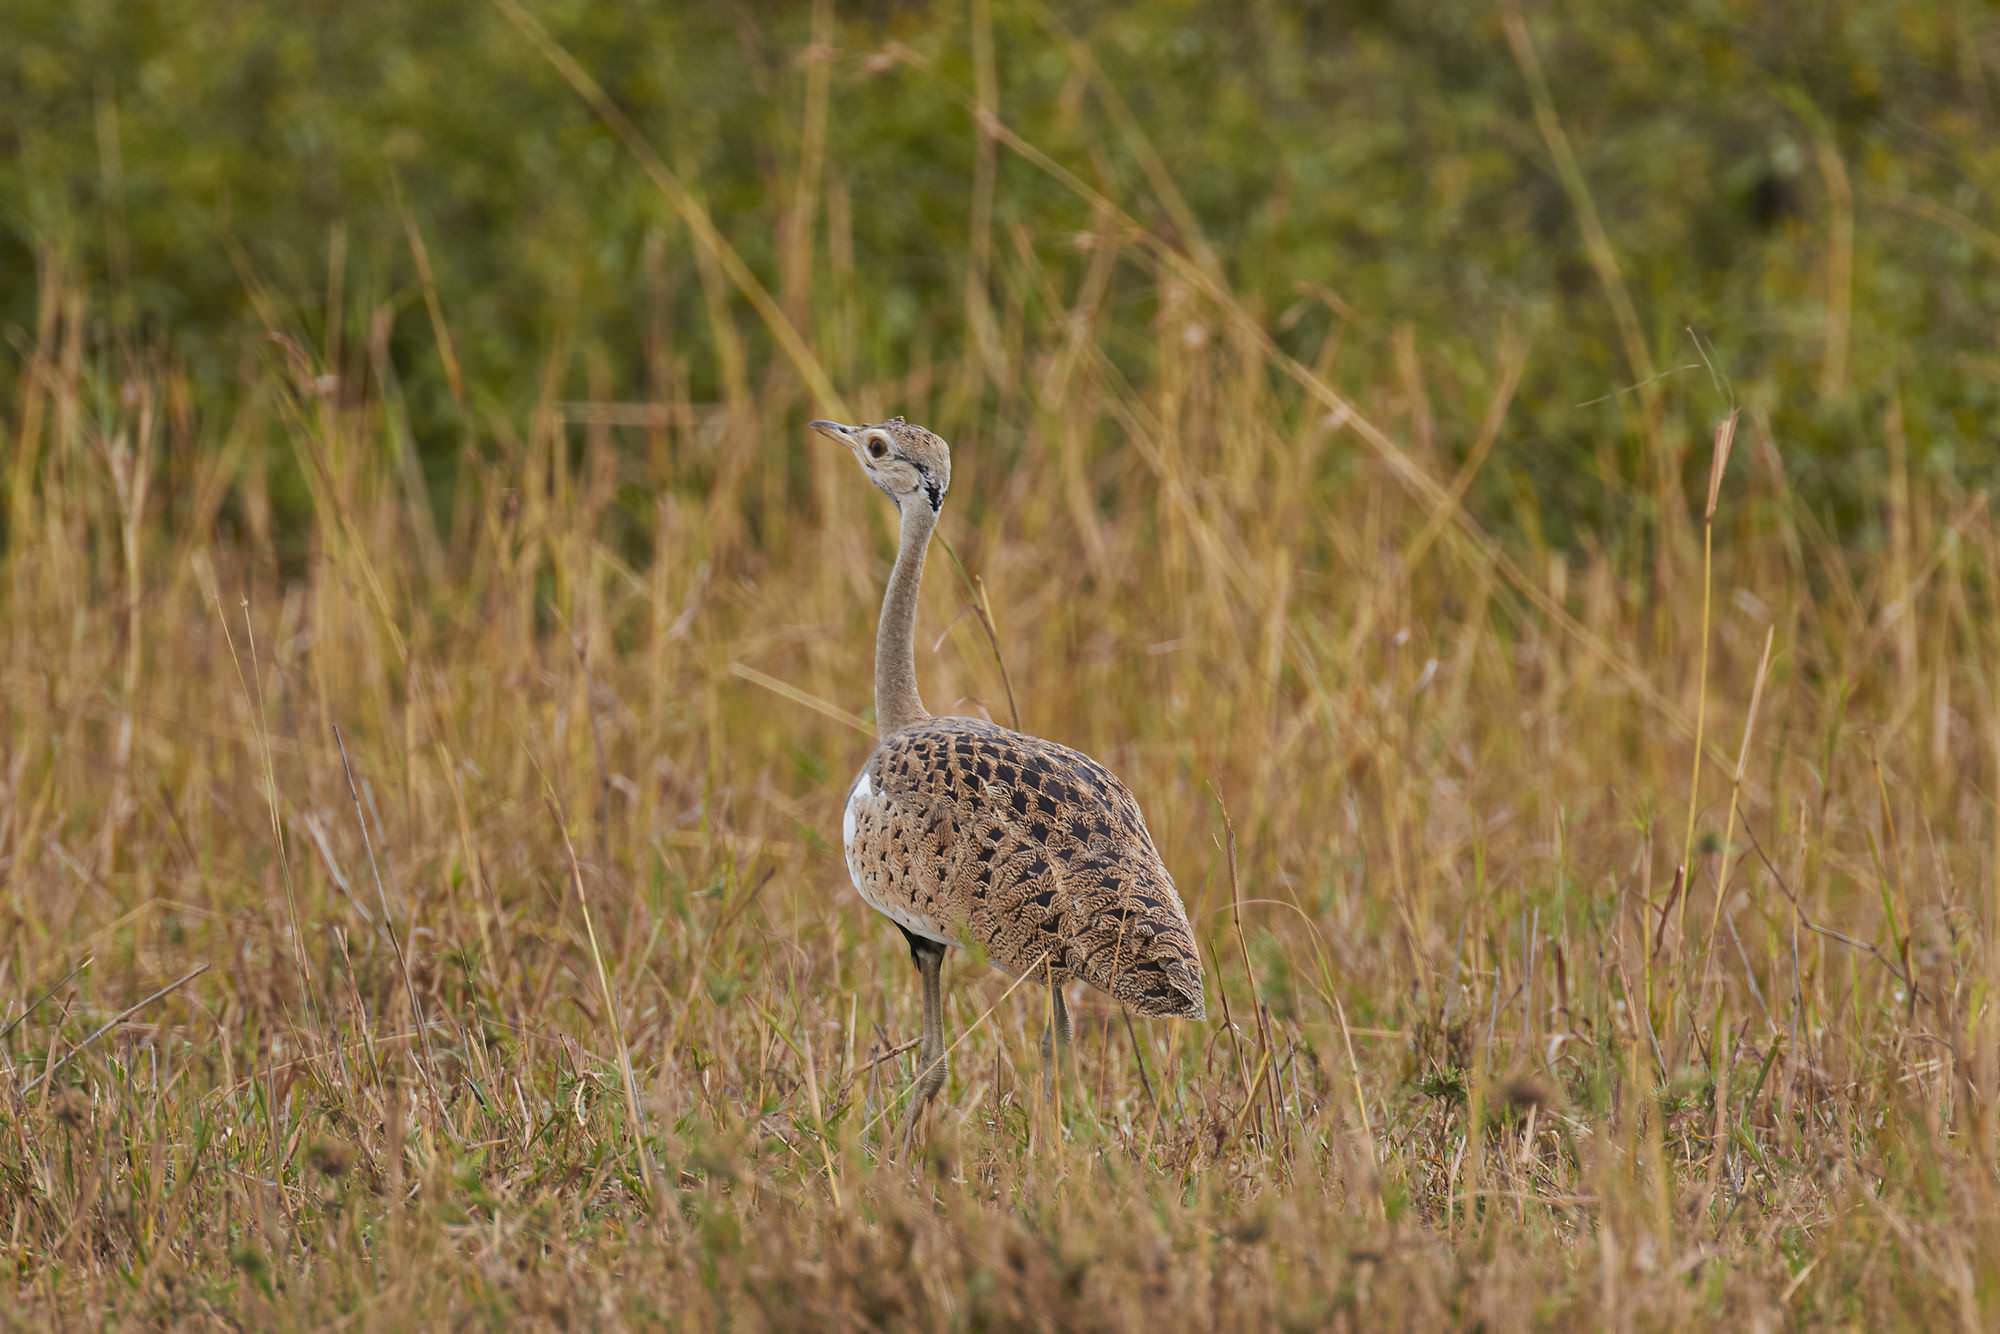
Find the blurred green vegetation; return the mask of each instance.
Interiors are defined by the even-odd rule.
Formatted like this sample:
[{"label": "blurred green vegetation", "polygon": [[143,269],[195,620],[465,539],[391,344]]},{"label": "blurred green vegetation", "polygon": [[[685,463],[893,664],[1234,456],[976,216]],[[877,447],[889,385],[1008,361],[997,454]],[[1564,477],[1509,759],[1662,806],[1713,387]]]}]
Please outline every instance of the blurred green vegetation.
[{"label": "blurred green vegetation", "polygon": [[[634,159],[498,7],[445,0],[219,5],[180,0],[10,0],[0,69],[0,374],[16,374],[51,257],[90,289],[106,345],[167,345],[219,415],[273,323],[319,348],[384,335],[419,450],[433,470],[555,381],[561,398],[658,399],[668,367],[697,401],[723,393],[711,309],[690,237]],[[1532,494],[1545,521],[1628,503],[1651,469],[1631,358],[1506,32],[1504,7],[1439,0],[1109,6],[991,1],[1000,118],[1151,228],[1185,243],[1145,158],[1155,151],[1240,296],[1296,353],[1310,359],[1340,324],[1333,381],[1362,398],[1405,381],[1414,347],[1428,393],[1456,400],[1440,417],[1441,449],[1465,448],[1505,336],[1529,347],[1526,375],[1485,495]],[[1650,4],[1613,0],[1527,12],[1553,101],[1629,291],[1644,349],[1674,399],[1665,430],[1693,441],[1726,406],[1687,333],[1698,329],[1735,395],[1770,424],[1800,492],[1841,525],[1866,516],[1892,398],[1916,461],[1977,484],[1994,480],[2000,397],[2000,23],[1991,4],[1929,0]],[[972,110],[979,4],[849,3],[831,11],[824,167],[806,179],[814,14],[803,5],[620,6],[535,0],[529,7],[694,189],[751,268],[792,306],[834,372],[870,384],[965,354],[978,135]],[[1087,204],[1035,164],[998,152],[989,282],[1049,326],[1059,318],[1009,266],[1022,246],[1073,288],[1089,259],[1074,238],[1094,224]],[[1143,377],[1158,344],[1158,285],[1125,265],[1111,289],[1118,364]],[[404,215],[425,242],[464,373],[464,404],[454,398],[424,304]],[[804,275],[782,273],[785,218],[803,190],[813,199],[814,262]],[[739,308],[753,383],[784,379],[764,330]],[[852,271],[828,262],[836,207],[851,235]]]}]

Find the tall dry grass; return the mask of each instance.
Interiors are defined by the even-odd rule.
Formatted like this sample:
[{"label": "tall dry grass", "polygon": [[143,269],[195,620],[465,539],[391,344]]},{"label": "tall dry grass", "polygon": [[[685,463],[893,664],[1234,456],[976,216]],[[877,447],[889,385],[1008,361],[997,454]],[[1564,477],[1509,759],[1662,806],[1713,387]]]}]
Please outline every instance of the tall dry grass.
[{"label": "tall dry grass", "polygon": [[[1412,341],[1391,382],[1345,384],[1342,345],[1380,333],[1342,321],[1307,362],[1279,353],[1196,244],[1168,243],[1100,200],[1081,282],[1065,286],[1029,237],[994,228],[978,259],[976,351],[884,383],[855,383],[842,338],[867,307],[833,213],[803,197],[785,291],[744,303],[724,239],[695,225],[727,392],[696,402],[671,344],[657,348],[657,402],[567,402],[559,352],[532,415],[468,417],[456,489],[433,496],[414,457],[385,332],[395,318],[429,318],[448,341],[449,293],[359,326],[286,331],[220,419],[167,358],[93,337],[92,302],[52,259],[5,417],[5,539],[0,558],[0,1220],[9,1322],[403,1326],[439,1322],[1036,1326],[1853,1324],[1991,1325],[2000,1309],[1995,1167],[2000,903],[1995,821],[2000,550],[1985,498],[1911,469],[1893,411],[1854,443],[1882,457],[1881,556],[1843,550],[1791,493],[1784,448],[1752,405],[1710,497],[1700,491],[1726,397],[1682,378],[1629,407],[1656,455],[1620,492],[1622,525],[1558,549],[1531,508],[1473,516],[1462,506],[1481,467],[1513,450],[1508,408],[1537,349],[1499,339],[1483,364],[1434,362]],[[871,628],[893,536],[880,498],[805,433],[812,366],[864,418],[903,412],[953,439],[955,485],[924,601],[920,669],[932,708],[1008,716],[999,652],[1025,726],[1098,754],[1138,792],[1207,954],[1213,1022],[1137,1025],[1081,996],[1076,1073],[1057,1113],[1039,1098],[1037,996],[962,954],[946,972],[955,1068],[917,1165],[889,1158],[918,999],[901,940],[850,893],[834,833],[843,786],[868,752]],[[1135,380],[1103,353],[1136,317],[1105,298],[1141,286],[1151,368]],[[288,528],[277,478],[306,478],[308,520]],[[755,355],[778,320],[801,331],[769,371]]]}]

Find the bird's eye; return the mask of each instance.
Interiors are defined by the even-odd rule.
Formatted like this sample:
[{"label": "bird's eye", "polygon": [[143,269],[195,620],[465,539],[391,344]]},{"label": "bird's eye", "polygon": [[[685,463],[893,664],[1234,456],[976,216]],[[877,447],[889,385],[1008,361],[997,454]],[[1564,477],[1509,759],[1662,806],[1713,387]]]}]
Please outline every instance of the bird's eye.
[{"label": "bird's eye", "polygon": [[881,436],[871,436],[868,440],[866,447],[869,457],[874,460],[881,460],[887,454],[887,447]]}]

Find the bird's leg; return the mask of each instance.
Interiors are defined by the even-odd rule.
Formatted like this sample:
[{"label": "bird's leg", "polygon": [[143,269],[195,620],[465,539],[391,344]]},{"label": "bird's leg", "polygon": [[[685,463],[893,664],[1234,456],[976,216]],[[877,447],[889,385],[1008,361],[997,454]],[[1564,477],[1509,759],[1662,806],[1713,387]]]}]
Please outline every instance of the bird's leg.
[{"label": "bird's leg", "polygon": [[1043,1060],[1045,1095],[1053,1099],[1059,1064],[1066,1064],[1072,1039],[1072,1025],[1061,985],[1051,985],[1051,1015],[1041,1039],[1041,1051]]},{"label": "bird's leg", "polygon": [[923,1000],[923,1026],[917,1066],[918,1073],[905,1126],[903,1151],[907,1158],[917,1124],[928,1103],[943,1086],[948,1070],[943,1034],[940,973],[946,947],[939,943],[905,932],[909,937],[912,956],[919,973]]}]

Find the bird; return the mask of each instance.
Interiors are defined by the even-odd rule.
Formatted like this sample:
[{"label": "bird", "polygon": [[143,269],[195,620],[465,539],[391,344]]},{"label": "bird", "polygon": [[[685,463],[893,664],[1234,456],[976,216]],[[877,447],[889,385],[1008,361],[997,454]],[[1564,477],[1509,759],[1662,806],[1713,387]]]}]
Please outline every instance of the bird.
[{"label": "bird", "polygon": [[944,438],[899,416],[872,425],[813,420],[810,429],[846,447],[869,480],[896,505],[900,544],[883,599],[874,650],[876,745],[848,790],[841,818],[846,866],[859,897],[901,929],[920,979],[923,1010],[916,1079],[902,1139],[906,1156],[920,1118],[947,1078],[940,975],[946,952],[960,942],[977,943],[996,966],[1050,986],[1049,1019],[1042,1036],[1045,1085],[1068,1048],[1072,1027],[1063,989],[1073,981],[1096,987],[1136,1014],[1202,1020],[1206,1016],[1200,955],[1182,902],[1130,789],[1097,760],[1059,743],[968,716],[932,716],[922,702],[915,669],[914,626],[925,557],[950,485],[951,454]]}]

